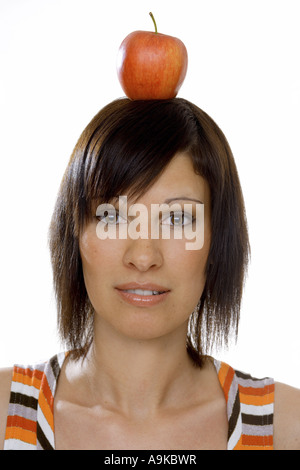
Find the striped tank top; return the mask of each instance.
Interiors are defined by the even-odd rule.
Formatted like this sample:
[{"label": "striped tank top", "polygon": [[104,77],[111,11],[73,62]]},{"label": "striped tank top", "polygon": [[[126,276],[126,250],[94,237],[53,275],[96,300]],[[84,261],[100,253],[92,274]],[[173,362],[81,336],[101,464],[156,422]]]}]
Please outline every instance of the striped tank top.
[{"label": "striped tank top", "polygon": [[[8,412],[4,450],[55,450],[54,423],[53,410],[55,392],[61,368],[67,353],[60,353],[44,363],[32,366],[14,365]],[[214,364],[224,393],[227,405],[228,427],[228,437],[227,450],[273,450],[273,444],[274,381],[270,378],[257,379],[236,370],[223,362],[214,360]]]}]

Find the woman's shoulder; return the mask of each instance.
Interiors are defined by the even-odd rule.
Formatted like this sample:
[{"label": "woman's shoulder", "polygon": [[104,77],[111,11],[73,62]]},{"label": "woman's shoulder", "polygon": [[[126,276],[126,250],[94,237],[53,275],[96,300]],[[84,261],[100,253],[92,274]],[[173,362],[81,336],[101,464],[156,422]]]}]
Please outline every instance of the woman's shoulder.
[{"label": "woman's shoulder", "polygon": [[[262,379],[258,379],[250,375],[235,369],[224,362],[214,360],[219,376],[220,381],[224,390],[229,394],[229,385],[236,381],[238,390],[243,392],[242,397],[248,405],[249,403],[256,404],[268,403],[272,406],[267,407],[267,412],[272,411],[273,417],[273,445],[275,450],[300,450],[300,389],[275,381],[271,378],[267,377]],[[255,394],[256,390],[261,398],[258,400],[251,400]],[[244,396],[247,392],[247,387],[251,387],[250,396]],[[258,405],[258,410],[254,413],[258,413],[264,408]],[[258,389],[262,387],[264,400],[262,400],[262,392]]]},{"label": "woman's shoulder", "polygon": [[283,383],[275,382],[274,418],[274,448],[277,450],[300,450],[300,389],[292,387]]},{"label": "woman's shoulder", "polygon": [[3,449],[5,435],[7,418],[11,386],[12,377],[13,371],[13,367],[9,368],[4,368],[0,369],[0,449]]},{"label": "woman's shoulder", "polygon": [[7,423],[7,418],[8,414],[11,391],[16,391],[20,394],[36,398],[39,389],[47,384],[46,388],[48,393],[54,394],[59,374],[63,363],[68,354],[67,352],[59,352],[53,356],[48,360],[42,360],[38,362],[30,364],[16,364],[12,367],[0,369],[0,449],[3,449]]}]

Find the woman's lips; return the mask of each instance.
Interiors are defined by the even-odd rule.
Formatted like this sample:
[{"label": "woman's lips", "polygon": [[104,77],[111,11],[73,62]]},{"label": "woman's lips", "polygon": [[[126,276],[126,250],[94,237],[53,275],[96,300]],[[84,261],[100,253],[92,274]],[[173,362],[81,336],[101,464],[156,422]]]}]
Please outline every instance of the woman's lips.
[{"label": "woman's lips", "polygon": [[154,284],[143,284],[131,283],[122,285],[116,287],[116,290],[123,300],[132,305],[142,307],[148,307],[156,305],[162,302],[166,299],[170,292],[170,290],[162,286]]}]

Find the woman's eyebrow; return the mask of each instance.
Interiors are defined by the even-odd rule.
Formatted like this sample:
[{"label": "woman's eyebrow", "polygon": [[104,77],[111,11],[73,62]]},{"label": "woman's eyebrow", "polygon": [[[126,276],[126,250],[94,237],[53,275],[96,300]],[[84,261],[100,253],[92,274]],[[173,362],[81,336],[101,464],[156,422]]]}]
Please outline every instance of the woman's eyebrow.
[{"label": "woman's eyebrow", "polygon": [[165,203],[169,204],[170,202],[178,200],[185,200],[197,202],[203,204],[203,201],[201,201],[197,199],[184,196],[180,196],[180,197],[166,199],[164,202]]}]

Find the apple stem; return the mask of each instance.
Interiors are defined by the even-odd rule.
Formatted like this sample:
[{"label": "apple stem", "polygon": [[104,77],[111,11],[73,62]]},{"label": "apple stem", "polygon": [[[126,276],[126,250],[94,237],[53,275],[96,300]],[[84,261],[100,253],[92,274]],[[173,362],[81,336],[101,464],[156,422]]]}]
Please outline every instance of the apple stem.
[{"label": "apple stem", "polygon": [[155,31],[156,35],[158,31],[157,32],[157,27],[156,22],[152,13],[151,11],[149,14],[153,21],[155,29]]}]

